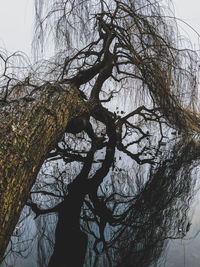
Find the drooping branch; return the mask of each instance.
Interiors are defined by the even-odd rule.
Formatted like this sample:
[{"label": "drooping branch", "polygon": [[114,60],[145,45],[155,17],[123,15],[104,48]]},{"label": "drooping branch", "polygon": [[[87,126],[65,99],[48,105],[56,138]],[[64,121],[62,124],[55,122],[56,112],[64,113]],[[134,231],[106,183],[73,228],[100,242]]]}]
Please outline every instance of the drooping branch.
[{"label": "drooping branch", "polygon": [[[60,51],[55,60],[49,67],[48,72],[51,81],[58,81],[46,84],[39,88],[30,82],[29,77],[22,82],[16,82],[12,87],[12,79],[6,73],[8,62],[3,58],[5,69],[3,76],[6,81],[4,85],[4,96],[0,102],[2,113],[0,117],[0,140],[3,140],[0,150],[0,211],[2,215],[0,219],[0,262],[7,243],[38,172],[45,158],[54,159],[62,158],[65,163],[77,162],[83,165],[82,170],[69,187],[70,204],[75,203],[77,208],[75,214],[77,228],[81,208],[85,195],[89,194],[91,202],[101,221],[101,235],[102,239],[106,223],[112,220],[107,207],[99,200],[98,189],[108,174],[115,159],[116,148],[138,164],[153,163],[154,157],[144,157],[147,150],[146,143],[139,151],[131,150],[131,146],[140,144],[151,136],[145,127],[139,126],[134,122],[135,115],[142,118],[143,123],[156,122],[160,131],[160,145],[163,137],[162,130],[163,121],[185,133],[199,133],[199,115],[191,107],[189,97],[193,102],[197,83],[191,81],[195,77],[192,73],[195,68],[195,53],[178,49],[172,24],[167,21],[157,1],[132,1],[104,0],[100,1],[56,0],[45,15],[42,7],[53,1],[40,2],[36,7],[38,26],[41,30],[37,39],[43,40],[43,22],[55,22],[56,36],[59,44],[64,39],[65,50],[70,47],[69,51]],[[119,92],[123,87],[123,83],[128,87],[131,96],[140,92],[142,96],[148,95],[148,100],[139,107],[140,103],[137,99],[133,102],[127,115],[121,118],[116,116],[115,112],[105,108],[104,103],[108,108],[109,101],[114,99],[121,103]],[[72,145],[74,149],[66,148],[50,150],[55,147],[66,130],[73,135],[75,141]],[[19,88],[26,85],[31,86],[33,90],[31,94],[18,100],[9,99]],[[83,145],[81,150],[75,135],[85,130],[90,140],[88,146]],[[103,124],[101,132],[107,141],[103,142],[90,121],[91,119]],[[104,157],[99,160],[95,161],[94,154],[104,148]],[[99,164],[97,170],[88,178],[93,163]],[[83,87],[89,100],[83,102],[84,94],[79,94]],[[105,91],[109,97],[101,101],[100,97]],[[80,37],[84,34],[89,39],[82,42]],[[32,205],[37,214],[44,212]],[[42,73],[49,66],[45,65],[41,67]],[[76,43],[76,34],[82,46]],[[86,110],[87,120],[82,115]],[[123,100],[128,98],[126,91]],[[74,38],[74,47],[71,45]],[[56,209],[50,208],[48,212]],[[107,218],[102,218],[105,213]],[[109,90],[105,89],[108,84]]]}]

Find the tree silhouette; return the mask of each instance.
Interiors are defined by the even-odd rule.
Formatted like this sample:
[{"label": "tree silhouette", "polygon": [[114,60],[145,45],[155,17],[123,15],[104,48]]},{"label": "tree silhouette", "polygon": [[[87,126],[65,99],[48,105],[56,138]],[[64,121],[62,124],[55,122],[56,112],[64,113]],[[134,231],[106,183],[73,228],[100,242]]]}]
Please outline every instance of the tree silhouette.
[{"label": "tree silhouette", "polygon": [[[47,37],[55,41],[56,54],[51,60],[39,62],[22,75],[20,65],[16,69],[13,60],[22,58],[16,54],[7,57],[2,52],[1,59],[3,71],[1,77],[1,113],[0,117],[1,129],[0,135],[2,140],[0,164],[0,226],[0,262],[1,260],[25,202],[38,214],[56,211],[59,217],[56,232],[59,233],[61,226],[64,236],[73,234],[68,230],[74,225],[74,237],[83,239],[83,247],[80,247],[77,266],[82,264],[85,252],[86,236],[80,229],[80,217],[83,204],[87,203],[95,212],[100,221],[100,239],[105,240],[103,233],[107,224],[114,223],[111,210],[102,199],[99,190],[115,167],[120,171],[117,162],[118,154],[137,165],[156,164],[159,151],[152,148],[152,144],[165,145],[170,129],[176,129],[181,137],[186,139],[199,133],[199,120],[196,101],[197,91],[197,54],[189,49],[179,49],[180,45],[175,18],[156,1],[132,1],[126,0],[98,1],[60,0],[52,2],[36,0],[36,32],[34,45],[36,49],[45,48]],[[80,170],[68,187],[67,194],[62,196],[65,200],[48,209],[41,209],[30,200],[27,202],[31,188],[45,160],[51,162],[62,160],[70,168],[78,165]],[[54,263],[54,255],[60,259],[60,267],[66,260],[61,245],[58,233],[54,252],[50,262]],[[71,223],[65,213],[64,209],[71,211]],[[19,79],[15,77],[18,69]],[[75,248],[77,241],[70,248]]]},{"label": "tree silhouette", "polygon": [[[129,181],[129,192],[123,192],[124,188],[119,185],[116,178],[109,182],[99,195],[99,204],[96,208],[88,197],[83,200],[79,189],[66,181],[66,176],[72,176],[65,171],[59,172],[58,165],[50,180],[50,175],[47,168],[38,180],[31,193],[31,198],[27,204],[33,210],[40,233],[34,242],[38,242],[38,266],[76,266],[83,266],[84,259],[87,266],[136,266],[149,266],[158,260],[169,239],[183,239],[189,230],[188,211],[194,192],[194,186],[196,182],[196,178],[192,172],[199,163],[199,146],[192,141],[185,145],[181,140],[172,149],[170,154],[162,152],[160,161],[156,167],[152,165],[147,173],[140,171],[137,184],[136,177],[126,176],[124,169],[119,181],[123,179]],[[57,224],[54,217],[48,217],[52,213],[57,214]],[[35,233],[27,238],[29,242],[35,237]]]}]

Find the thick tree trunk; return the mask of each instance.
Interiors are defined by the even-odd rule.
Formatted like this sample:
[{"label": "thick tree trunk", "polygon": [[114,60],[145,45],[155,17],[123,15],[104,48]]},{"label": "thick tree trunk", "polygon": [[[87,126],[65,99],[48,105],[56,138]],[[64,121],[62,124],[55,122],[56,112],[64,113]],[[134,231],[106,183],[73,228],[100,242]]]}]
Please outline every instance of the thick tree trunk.
[{"label": "thick tree trunk", "polygon": [[71,85],[55,85],[47,84],[34,91],[31,97],[14,101],[8,104],[1,104],[0,125],[0,262],[1,262],[14,228],[18,220],[23,207],[29,195],[30,190],[45,159],[47,152],[52,149],[64,134],[68,121],[74,117],[86,111],[86,107],[79,94],[79,91]]}]

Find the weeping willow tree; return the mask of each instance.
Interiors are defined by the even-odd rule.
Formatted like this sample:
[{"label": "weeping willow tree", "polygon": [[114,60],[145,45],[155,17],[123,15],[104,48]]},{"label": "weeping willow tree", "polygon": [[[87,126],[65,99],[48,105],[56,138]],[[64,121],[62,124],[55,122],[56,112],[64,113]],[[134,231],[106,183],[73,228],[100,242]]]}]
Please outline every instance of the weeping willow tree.
[{"label": "weeping willow tree", "polygon": [[[55,53],[49,60],[40,61],[31,68],[20,63],[23,57],[16,54],[7,57],[2,51],[0,55],[1,64],[0,135],[1,140],[0,161],[0,261],[2,261],[7,245],[20,215],[21,211],[29,196],[31,188],[44,161],[61,157],[67,162],[82,162],[82,168],[73,185],[81,195],[77,210],[82,205],[85,195],[89,195],[94,207],[99,207],[98,189],[111,168],[114,161],[116,150],[120,151],[138,164],[152,163],[154,159],[145,146],[141,147],[136,152],[131,146],[136,144],[140,145],[141,141],[151,137],[147,128],[148,122],[156,122],[159,126],[161,140],[163,136],[162,127],[163,123],[177,130],[185,137],[199,135],[198,92],[198,80],[197,69],[198,57],[195,51],[183,47],[177,28],[176,20],[169,8],[154,0],[150,1],[109,0],[93,1],[65,0],[49,1],[35,0],[36,21],[35,28],[35,36],[33,44],[36,58],[52,50],[53,44]],[[88,179],[92,165],[95,161],[95,152],[101,149],[105,150],[101,166],[96,171],[92,178]],[[74,144],[79,144],[76,148],[70,149],[67,144],[57,145],[67,131],[74,135]],[[79,143],[76,134],[84,130],[88,134],[87,145]],[[116,103],[126,103],[122,109],[120,115],[115,111]]]}]

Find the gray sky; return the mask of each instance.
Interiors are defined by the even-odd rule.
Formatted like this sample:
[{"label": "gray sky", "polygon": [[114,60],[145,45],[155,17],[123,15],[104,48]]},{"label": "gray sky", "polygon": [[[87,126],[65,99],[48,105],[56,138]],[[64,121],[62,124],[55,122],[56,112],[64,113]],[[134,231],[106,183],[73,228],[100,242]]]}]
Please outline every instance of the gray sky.
[{"label": "gray sky", "polygon": [[[177,17],[182,19],[197,31],[199,34],[200,36],[200,11],[199,13],[200,7],[200,1],[198,0],[173,0],[175,10],[176,14]],[[196,43],[196,47],[194,48],[198,49],[197,45],[199,42],[200,37],[199,37],[188,27],[183,23],[179,22],[179,26],[184,29],[184,33],[190,38],[192,42]]]},{"label": "gray sky", "polygon": [[[33,0],[0,0],[0,46],[12,53],[18,50],[22,51],[30,55],[31,53],[31,45],[33,29]],[[200,17],[199,13],[200,7],[200,0],[173,0],[177,16],[183,19],[193,27],[200,33]],[[196,39],[193,33],[192,36],[193,42],[197,42],[197,37]],[[185,29],[183,22],[178,24]],[[189,29],[186,30],[191,34]]]},{"label": "gray sky", "polygon": [[0,48],[3,48],[12,53],[18,50],[22,51],[30,55],[31,49],[31,44],[33,28],[33,0],[0,0]]}]

